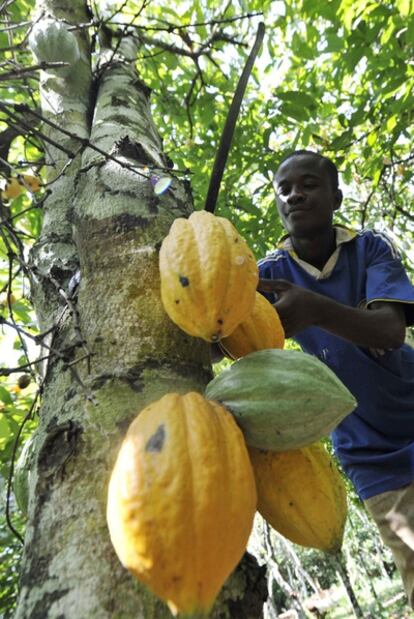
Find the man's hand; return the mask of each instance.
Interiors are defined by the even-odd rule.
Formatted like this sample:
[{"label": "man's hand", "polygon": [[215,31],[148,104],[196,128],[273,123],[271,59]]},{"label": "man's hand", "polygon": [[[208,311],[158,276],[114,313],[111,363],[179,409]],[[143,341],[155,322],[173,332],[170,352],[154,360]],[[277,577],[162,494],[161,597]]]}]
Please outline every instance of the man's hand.
[{"label": "man's hand", "polygon": [[308,290],[281,279],[272,280],[259,279],[258,291],[274,293],[278,296],[274,306],[278,312],[287,337],[292,337],[305,328],[312,326],[316,326],[344,339],[364,348],[389,350],[401,346],[404,341],[406,324],[404,306],[403,302],[394,302],[388,301],[372,302],[369,307],[364,309],[351,307],[340,303],[330,298]]},{"label": "man's hand", "polygon": [[277,301],[273,304],[280,318],[287,338],[292,337],[300,331],[317,323],[318,304],[325,298],[318,294],[301,287],[297,286],[286,280],[280,279],[273,280],[259,279],[258,290],[264,292],[271,292],[277,294]]}]

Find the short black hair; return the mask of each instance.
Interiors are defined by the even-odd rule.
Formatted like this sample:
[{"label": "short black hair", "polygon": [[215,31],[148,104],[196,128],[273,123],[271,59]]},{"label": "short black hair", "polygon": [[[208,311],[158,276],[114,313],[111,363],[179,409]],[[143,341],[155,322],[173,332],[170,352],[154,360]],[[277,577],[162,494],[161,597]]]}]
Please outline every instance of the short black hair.
[{"label": "short black hair", "polygon": [[[283,157],[279,164],[278,168],[286,161],[293,157],[300,156],[310,156],[317,160],[326,171],[331,181],[334,190],[338,189],[339,185],[338,170],[336,166],[332,160],[316,152],[304,149],[299,149],[288,154]],[[277,172],[276,170],[275,176]]]}]

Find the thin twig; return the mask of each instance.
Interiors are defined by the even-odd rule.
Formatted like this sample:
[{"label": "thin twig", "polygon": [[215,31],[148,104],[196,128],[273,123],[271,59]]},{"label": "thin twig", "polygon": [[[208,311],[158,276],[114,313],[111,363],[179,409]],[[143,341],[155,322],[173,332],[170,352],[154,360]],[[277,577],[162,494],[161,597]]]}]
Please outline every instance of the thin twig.
[{"label": "thin twig", "polygon": [[68,63],[64,62],[41,62],[41,63],[27,67],[16,67],[16,69],[7,72],[0,75],[0,81],[6,81],[14,77],[18,77],[28,73],[32,73],[41,70],[45,70],[49,68],[58,68],[68,66]]},{"label": "thin twig", "polygon": [[[33,115],[43,122],[65,135],[75,140],[78,140],[82,142],[83,147],[87,147],[95,151],[101,155],[107,160],[110,160],[116,163],[141,177],[149,178],[148,174],[141,172],[134,167],[122,161],[116,157],[108,153],[91,142],[86,138],[82,138],[64,129],[35,111],[32,111]],[[28,106],[21,104],[10,106],[19,111],[28,111]],[[174,169],[174,174],[186,173],[186,171]],[[157,169],[164,170],[171,172],[170,168],[164,168],[157,165]],[[75,157],[76,153],[70,153],[69,157]],[[7,107],[0,103],[0,109]],[[60,145],[52,144],[58,148]],[[62,148],[63,152],[66,151]]]},{"label": "thin twig", "polygon": [[[167,25],[163,26],[151,26],[133,25],[137,28],[148,31],[163,31],[169,33],[173,33],[176,29],[178,31],[187,29],[213,25],[221,25],[252,18],[253,17],[264,16],[262,11],[255,13],[248,13],[243,15],[230,18],[214,19],[208,21],[183,24],[172,24],[166,20],[157,20],[162,21]],[[111,22],[115,25],[123,26],[125,23]]]},{"label": "thin twig", "polygon": [[31,368],[41,362],[48,359],[52,358],[54,355],[54,353],[38,358],[34,361],[15,367],[11,368],[0,368],[0,376],[9,376],[14,373],[21,372],[26,369]]},{"label": "thin twig", "polygon": [[10,118],[6,118],[5,122],[15,128],[20,128],[22,127],[28,131],[29,135],[34,135],[63,152],[70,158],[74,158],[75,154],[70,151],[63,146],[40,131],[32,128],[29,124],[22,120],[14,114],[10,112],[4,104],[0,103],[0,109],[11,116],[12,120],[10,122]]},{"label": "thin twig", "polygon": [[4,28],[0,28],[0,33],[8,31],[14,29],[19,29],[23,27],[25,27],[31,24],[33,22],[29,21],[14,22],[10,22],[7,20],[0,20],[0,24],[9,24]]}]

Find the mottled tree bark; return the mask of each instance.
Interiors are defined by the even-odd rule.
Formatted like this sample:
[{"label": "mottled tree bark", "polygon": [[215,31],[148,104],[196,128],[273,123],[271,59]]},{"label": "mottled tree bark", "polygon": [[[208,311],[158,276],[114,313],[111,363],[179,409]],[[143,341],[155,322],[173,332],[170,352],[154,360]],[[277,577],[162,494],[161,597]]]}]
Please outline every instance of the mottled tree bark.
[{"label": "mottled tree bark", "polygon": [[[42,113],[52,124],[44,124],[41,130],[73,156],[46,142],[50,194],[45,204],[45,217],[42,235],[32,252],[33,278],[33,298],[42,331],[56,326],[44,343],[56,353],[44,368],[44,391],[30,485],[29,514],[16,619],[160,619],[171,616],[167,608],[129,575],[118,560],[111,545],[105,519],[106,493],[110,472],[121,441],[130,422],[145,405],[171,391],[202,390],[212,375],[208,344],[189,337],[173,325],[162,308],[159,291],[158,249],[174,218],[189,215],[193,207],[186,186],[169,170],[162,151],[162,144],[150,115],[148,89],[139,80],[135,69],[136,41],[126,37],[117,51],[101,50],[97,83],[92,80],[89,43],[83,30],[76,30],[82,59],[68,77],[45,72],[41,79]],[[249,554],[224,589],[210,617],[218,618],[256,619],[261,617],[266,590],[263,570]],[[39,10],[76,25],[87,21],[84,0],[52,0],[40,3]],[[154,194],[147,169],[173,177],[172,187],[160,197]],[[80,284],[76,290],[73,275],[80,273]]]}]

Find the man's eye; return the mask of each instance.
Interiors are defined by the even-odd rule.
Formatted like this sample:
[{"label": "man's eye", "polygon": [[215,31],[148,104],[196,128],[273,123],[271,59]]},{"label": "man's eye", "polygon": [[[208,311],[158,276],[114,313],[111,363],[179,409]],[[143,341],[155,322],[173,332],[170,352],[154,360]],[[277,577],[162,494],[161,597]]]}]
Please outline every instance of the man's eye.
[{"label": "man's eye", "polygon": [[309,182],[304,184],[304,188],[309,189],[311,189],[317,187],[317,184],[313,182]]},{"label": "man's eye", "polygon": [[284,187],[279,187],[277,191],[278,195],[288,195],[290,191],[289,187],[283,186]]}]

